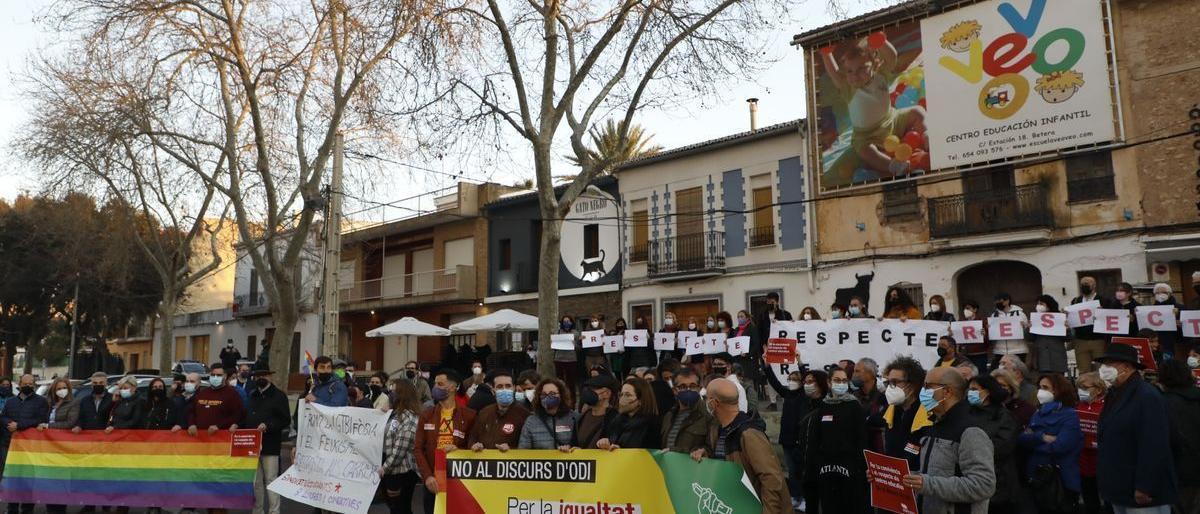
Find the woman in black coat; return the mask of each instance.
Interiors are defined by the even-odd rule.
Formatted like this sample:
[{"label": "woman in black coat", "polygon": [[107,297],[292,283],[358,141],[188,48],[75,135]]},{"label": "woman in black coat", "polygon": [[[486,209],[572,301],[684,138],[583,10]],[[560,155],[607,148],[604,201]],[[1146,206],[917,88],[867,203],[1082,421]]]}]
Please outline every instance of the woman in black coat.
[{"label": "woman in black coat", "polygon": [[1193,513],[1200,511],[1200,448],[1200,443],[1195,435],[1200,432],[1200,388],[1196,387],[1191,370],[1180,360],[1170,359],[1164,361],[1159,371],[1158,380],[1164,391],[1163,397],[1168,407],[1167,411],[1170,424],[1170,440],[1178,485],[1180,493],[1176,512]]},{"label": "woman in black coat", "polygon": [[152,430],[169,430],[176,425],[183,425],[177,419],[177,413],[174,402],[168,397],[165,382],[160,378],[154,378],[149,385],[148,396],[145,406],[144,428]]},{"label": "woman in black coat", "polygon": [[114,402],[106,432],[110,432],[115,429],[137,429],[143,427],[145,416],[145,402],[137,392],[138,385],[136,379],[131,376],[127,376],[119,382],[117,392],[113,398]]},{"label": "woman in black coat", "polygon": [[649,384],[643,378],[631,377],[626,379],[620,390],[617,405],[618,415],[606,428],[606,437],[597,441],[597,449],[611,450],[622,448],[659,449],[662,447],[660,423],[654,394]]},{"label": "woman in black coat", "polygon": [[[806,418],[813,408],[814,403],[818,401],[806,394],[804,384],[807,379],[800,369],[792,372],[787,376],[788,382],[786,387],[781,384],[773,371],[767,371],[766,377],[769,384],[784,401],[781,413],[779,443],[783,449],[789,476],[788,485],[792,497],[796,503],[804,496],[799,478],[803,471],[804,459],[802,441],[803,428],[806,427]],[[821,375],[811,377],[815,397],[822,398],[828,391],[827,374],[817,371]]]},{"label": "woman in black coat", "polygon": [[817,405],[808,418],[804,482],[805,498],[809,512],[858,514],[867,512],[868,493],[863,454],[867,441],[865,410],[849,390],[850,378],[848,372],[840,368],[833,368],[830,373],[830,392]]},{"label": "woman in black coat", "polygon": [[989,502],[989,512],[1015,512],[1016,506],[1015,501],[1020,490],[1016,461],[1016,445],[1019,432],[1015,418],[1005,407],[1004,403],[1008,395],[1004,387],[991,375],[981,375],[971,380],[967,394],[967,400],[971,407],[972,420],[987,433],[993,444],[994,467],[996,476],[995,492]]}]

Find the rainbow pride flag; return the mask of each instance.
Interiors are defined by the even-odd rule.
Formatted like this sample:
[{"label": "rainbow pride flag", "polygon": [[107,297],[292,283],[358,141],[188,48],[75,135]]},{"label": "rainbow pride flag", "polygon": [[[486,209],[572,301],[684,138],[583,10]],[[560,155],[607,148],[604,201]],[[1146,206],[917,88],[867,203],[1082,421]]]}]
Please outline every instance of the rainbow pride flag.
[{"label": "rainbow pride flag", "polygon": [[21,503],[144,507],[174,507],[251,509],[255,501],[253,488],[258,462],[257,457],[231,457],[233,435],[225,429],[210,436],[205,430],[192,437],[184,431],[116,430],[109,434],[99,431],[90,431],[74,434],[66,430],[39,430],[27,429],[13,435],[0,485],[0,502]]}]

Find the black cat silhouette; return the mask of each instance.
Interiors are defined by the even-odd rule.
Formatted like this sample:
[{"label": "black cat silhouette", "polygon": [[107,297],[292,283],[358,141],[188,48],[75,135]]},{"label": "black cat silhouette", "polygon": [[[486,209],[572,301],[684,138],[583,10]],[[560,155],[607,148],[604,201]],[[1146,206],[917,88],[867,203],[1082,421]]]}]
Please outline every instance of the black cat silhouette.
[{"label": "black cat silhouette", "polygon": [[596,259],[591,262],[586,259],[581,260],[582,276],[583,278],[592,273],[598,274],[594,280],[597,280],[606,274],[604,267],[605,250],[601,249],[599,258]]}]

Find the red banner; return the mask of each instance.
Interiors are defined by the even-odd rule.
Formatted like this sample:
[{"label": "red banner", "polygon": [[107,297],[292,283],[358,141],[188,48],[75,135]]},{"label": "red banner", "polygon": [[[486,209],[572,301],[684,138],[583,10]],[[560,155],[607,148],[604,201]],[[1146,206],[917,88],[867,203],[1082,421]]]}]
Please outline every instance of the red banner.
[{"label": "red banner", "polygon": [[797,343],[797,339],[772,338],[768,340],[764,353],[764,359],[769,364],[795,364],[797,361],[796,349]]},{"label": "red banner", "polygon": [[1095,413],[1079,410],[1077,412],[1079,420],[1080,428],[1084,436],[1084,444],[1086,448],[1094,449],[1098,448],[1097,441],[1097,430],[1099,417],[1099,413]]},{"label": "red banner", "polygon": [[262,432],[256,429],[241,429],[233,432],[230,450],[230,457],[258,457],[261,451],[262,439]]},{"label": "red banner", "polygon": [[1139,356],[1139,362],[1143,365],[1146,370],[1153,371],[1157,371],[1157,365],[1149,344],[1149,339],[1143,338],[1119,337],[1113,337],[1111,342],[1115,344],[1124,344],[1132,346],[1138,350]]},{"label": "red banner", "polygon": [[867,467],[867,478],[870,484],[871,498],[871,506],[899,514],[918,514],[918,509],[914,490],[903,485],[902,478],[910,473],[907,460],[900,458],[896,458],[869,451],[864,451]]}]

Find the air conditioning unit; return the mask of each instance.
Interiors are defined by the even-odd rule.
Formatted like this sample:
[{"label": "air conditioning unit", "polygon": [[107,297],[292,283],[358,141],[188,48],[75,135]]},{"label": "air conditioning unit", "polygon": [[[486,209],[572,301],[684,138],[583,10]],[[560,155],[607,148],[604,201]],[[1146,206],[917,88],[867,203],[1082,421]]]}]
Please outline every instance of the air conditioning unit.
[{"label": "air conditioning unit", "polygon": [[1150,282],[1169,282],[1169,267],[1167,263],[1163,262],[1153,262],[1150,266]]}]

